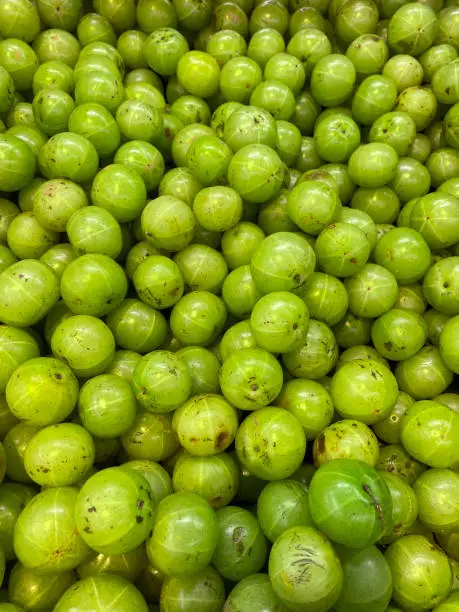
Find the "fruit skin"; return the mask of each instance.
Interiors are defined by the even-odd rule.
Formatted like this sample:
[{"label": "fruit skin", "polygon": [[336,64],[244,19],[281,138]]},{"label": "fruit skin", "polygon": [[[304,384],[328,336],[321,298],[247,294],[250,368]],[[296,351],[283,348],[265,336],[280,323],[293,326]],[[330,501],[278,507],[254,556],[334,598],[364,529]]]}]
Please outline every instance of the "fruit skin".
[{"label": "fruit skin", "polygon": [[271,550],[269,558],[269,575],[275,595],[291,610],[303,610],[305,604],[317,612],[325,612],[331,608],[337,600],[343,585],[343,571],[340,561],[328,539],[313,527],[300,526],[290,528],[277,539]]},{"label": "fruit skin", "polygon": [[145,478],[138,472],[115,467],[103,469],[93,475],[85,482],[78,495],[75,505],[75,521],[78,531],[85,542],[95,551],[104,554],[122,554],[132,550],[141,544],[146,538],[152,527],[154,518],[154,507],[151,490]]},{"label": "fruit skin", "polygon": [[419,609],[430,609],[437,604],[448,595],[452,584],[452,571],[447,557],[443,550],[421,535],[406,535],[392,543],[385,555],[392,573],[394,590],[393,597],[395,603],[404,607],[410,607],[414,606]]},{"label": "fruit skin", "polygon": [[352,459],[335,459],[323,465],[315,472],[309,487],[309,498],[312,517],[317,527],[333,541],[349,548],[361,548],[375,544],[391,525],[392,519],[392,501],[388,487],[376,470],[364,462]]}]

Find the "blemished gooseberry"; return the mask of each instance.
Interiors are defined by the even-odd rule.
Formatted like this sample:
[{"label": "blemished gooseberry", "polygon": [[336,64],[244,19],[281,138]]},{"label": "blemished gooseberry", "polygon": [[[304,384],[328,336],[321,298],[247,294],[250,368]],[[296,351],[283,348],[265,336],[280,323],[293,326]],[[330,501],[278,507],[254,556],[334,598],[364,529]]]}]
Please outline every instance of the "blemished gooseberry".
[{"label": "blemished gooseberry", "polygon": [[447,556],[440,547],[435,545],[425,537],[421,535],[414,534],[404,536],[393,542],[387,550],[385,556],[391,570],[393,581],[393,599],[398,605],[428,609],[434,606],[442,600],[449,594],[452,583],[452,572]]},{"label": "blemished gooseberry", "polygon": [[282,388],[283,378],[282,368],[276,358],[269,352],[260,348],[242,348],[231,353],[222,365],[219,376],[222,392],[226,399],[234,406],[242,410],[255,410],[268,405],[274,401]]},{"label": "blemished gooseberry", "polygon": [[317,610],[326,610],[331,608],[337,600],[343,585],[343,570],[338,557],[330,541],[317,529],[307,526],[295,526],[287,530],[277,539],[272,548],[269,557],[269,575],[274,593],[289,609],[300,609],[305,605]]},{"label": "blemished gooseberry", "polygon": [[306,436],[300,423],[293,414],[283,409],[270,407],[266,407],[255,411],[245,418],[241,424],[236,435],[236,452],[241,463],[251,472],[257,476],[266,480],[278,480],[290,477],[301,464],[304,458],[306,447]]},{"label": "blemished gooseberry", "polygon": [[151,529],[154,518],[154,505],[152,499],[152,494],[147,481],[139,472],[114,467],[101,470],[89,478],[82,487],[75,502],[75,520],[76,526],[82,538],[92,549],[105,554],[122,554],[134,549],[144,541]]},{"label": "blemished gooseberry", "polygon": [[379,451],[378,440],[370,428],[360,421],[347,419],[343,419],[326,427],[314,441],[313,452],[314,462],[316,466],[322,465],[333,459],[338,459],[342,458],[353,459],[364,461],[375,468],[379,458]]},{"label": "blemished gooseberry", "polygon": [[353,459],[334,459],[323,465],[315,472],[309,487],[309,499],[312,518],[317,527],[333,541],[349,548],[362,548],[374,544],[392,524],[392,502],[389,490],[385,482],[375,469],[364,462]]}]

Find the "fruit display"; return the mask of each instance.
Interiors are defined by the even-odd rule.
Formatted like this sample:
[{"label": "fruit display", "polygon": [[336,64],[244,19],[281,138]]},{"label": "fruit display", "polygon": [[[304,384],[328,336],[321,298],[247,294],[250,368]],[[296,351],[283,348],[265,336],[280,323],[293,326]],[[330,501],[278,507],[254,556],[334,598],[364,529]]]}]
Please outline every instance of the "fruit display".
[{"label": "fruit display", "polygon": [[0,0],[0,612],[459,612],[459,0]]}]

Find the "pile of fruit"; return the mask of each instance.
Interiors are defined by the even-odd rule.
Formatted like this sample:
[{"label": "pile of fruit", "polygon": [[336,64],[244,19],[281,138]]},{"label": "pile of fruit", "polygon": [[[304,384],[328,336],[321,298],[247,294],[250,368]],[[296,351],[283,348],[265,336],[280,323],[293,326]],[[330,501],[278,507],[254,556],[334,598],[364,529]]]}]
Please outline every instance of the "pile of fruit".
[{"label": "pile of fruit", "polygon": [[459,608],[459,0],[0,0],[0,483],[0,612],[402,612],[457,612]]}]

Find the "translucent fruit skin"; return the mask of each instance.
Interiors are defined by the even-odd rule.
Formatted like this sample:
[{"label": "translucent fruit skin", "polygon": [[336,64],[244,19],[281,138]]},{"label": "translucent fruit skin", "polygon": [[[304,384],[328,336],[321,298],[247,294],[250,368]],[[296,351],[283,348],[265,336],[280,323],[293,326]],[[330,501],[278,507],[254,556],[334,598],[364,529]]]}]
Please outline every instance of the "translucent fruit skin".
[{"label": "translucent fruit skin", "polygon": [[105,554],[121,554],[131,551],[142,543],[146,538],[152,526],[154,509],[151,492],[148,483],[140,473],[115,467],[102,470],[91,476],[82,487],[75,504],[75,520],[77,528],[83,539],[92,549]]},{"label": "translucent fruit skin", "polygon": [[[54,608],[54,612],[65,612],[72,609],[77,609],[82,612],[88,612],[93,611],[100,612],[111,609],[115,605],[118,612],[130,612],[133,610],[140,612],[148,612],[148,607],[143,596],[138,589],[125,579],[119,576],[104,574],[99,576],[93,576],[85,578],[77,582],[66,591]],[[97,593],[97,608],[94,607],[94,593]]]},{"label": "translucent fruit skin", "polygon": [[90,550],[77,532],[74,517],[74,512],[78,490],[71,487],[58,487],[44,490],[33,498],[24,509],[15,525],[14,534],[14,549],[20,562],[26,567],[39,569],[43,572],[63,572],[76,568],[89,554]]},{"label": "translucent fruit skin", "polygon": [[[328,539],[314,528],[305,526],[296,526],[286,531],[276,540],[269,557],[269,575],[274,593],[284,603],[288,609],[299,610],[306,604],[314,610],[326,611],[336,602],[343,585],[343,572],[340,561]],[[297,563],[301,558],[311,570],[305,573],[303,564]]]}]

